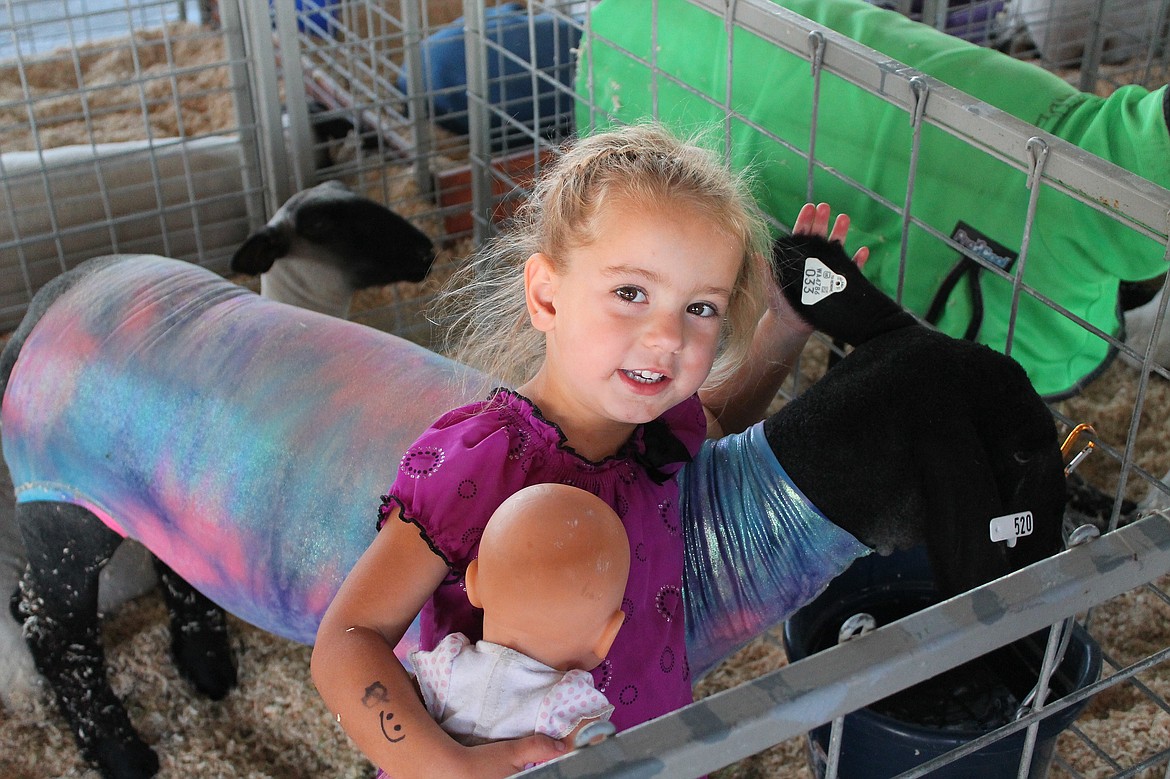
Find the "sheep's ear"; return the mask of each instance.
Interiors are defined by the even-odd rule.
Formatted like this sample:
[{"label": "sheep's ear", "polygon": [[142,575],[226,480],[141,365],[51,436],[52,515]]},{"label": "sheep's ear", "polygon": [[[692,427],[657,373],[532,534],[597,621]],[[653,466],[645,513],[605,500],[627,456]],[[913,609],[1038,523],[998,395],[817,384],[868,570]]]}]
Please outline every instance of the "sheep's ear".
[{"label": "sheep's ear", "polygon": [[284,232],[270,227],[266,227],[247,238],[233,255],[230,265],[232,271],[252,275],[262,274],[270,270],[276,260],[284,256],[288,251],[289,243]]}]

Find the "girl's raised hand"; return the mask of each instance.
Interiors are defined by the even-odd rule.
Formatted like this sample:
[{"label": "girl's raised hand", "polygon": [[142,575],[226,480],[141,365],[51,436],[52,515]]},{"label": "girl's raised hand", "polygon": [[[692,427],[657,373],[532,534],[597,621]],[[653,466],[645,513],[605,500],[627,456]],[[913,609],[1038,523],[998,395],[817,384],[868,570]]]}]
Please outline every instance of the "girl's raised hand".
[{"label": "girl's raised hand", "polygon": [[[829,227],[832,208],[826,203],[815,204],[807,203],[801,208],[793,227],[793,234],[819,236],[844,245],[851,224],[849,215],[842,213],[837,216],[830,232]],[[813,327],[793,311],[782,293],[776,288],[770,298],[769,304],[782,323],[796,338],[807,338],[813,331]],[[869,256],[869,248],[863,246],[854,253],[853,260],[859,267],[863,267]]]},{"label": "girl's raised hand", "polygon": [[[721,387],[708,389],[700,394],[708,414],[708,435],[714,437],[744,430],[763,417],[785,378],[794,366],[815,328],[794,310],[776,282],[769,285],[768,310],[761,319],[753,343],[753,359],[748,361],[748,366]],[[843,213],[837,217],[830,232],[831,209],[829,204],[808,204],[802,206],[793,228],[793,234],[813,236],[844,244],[850,225],[850,218]],[[869,248],[863,247],[852,256],[854,261],[860,268],[869,257]]]},{"label": "girl's raised hand", "polygon": [[[838,215],[833,224],[832,231],[828,230],[831,208],[827,203],[814,204],[806,203],[800,210],[793,228],[793,234],[810,235],[828,237],[828,240],[844,244],[851,224],[849,216],[843,213]],[[858,267],[863,267],[869,256],[869,248],[863,246],[857,250],[853,258]]]}]

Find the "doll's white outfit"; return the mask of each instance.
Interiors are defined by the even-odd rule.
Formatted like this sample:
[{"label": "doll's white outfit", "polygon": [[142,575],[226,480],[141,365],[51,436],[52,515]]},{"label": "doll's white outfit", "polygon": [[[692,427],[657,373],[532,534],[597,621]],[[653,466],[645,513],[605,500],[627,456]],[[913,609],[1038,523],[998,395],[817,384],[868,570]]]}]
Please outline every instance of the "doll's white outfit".
[{"label": "doll's white outfit", "polygon": [[463,633],[452,633],[444,638],[432,651],[413,651],[410,656],[426,709],[446,732],[465,745],[522,737],[538,733],[559,739],[569,734],[585,719],[608,719],[614,708],[595,687],[590,672],[578,670],[560,671],[504,646],[481,640],[473,644]]}]

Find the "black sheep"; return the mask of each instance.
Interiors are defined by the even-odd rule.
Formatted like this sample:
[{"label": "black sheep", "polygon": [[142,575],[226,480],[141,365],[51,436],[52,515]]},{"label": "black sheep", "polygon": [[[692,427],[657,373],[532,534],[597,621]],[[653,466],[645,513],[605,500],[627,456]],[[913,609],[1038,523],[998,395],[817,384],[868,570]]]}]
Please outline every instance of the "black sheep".
[{"label": "black sheep", "polygon": [[687,537],[687,615],[693,632],[691,665],[701,671],[759,631],[785,619],[815,596],[858,555],[926,545],[940,593],[948,598],[1060,551],[1067,490],[1063,458],[1053,416],[1016,361],[985,346],[944,335],[922,324],[870,283],[837,243],[800,235],[778,240],[773,251],[776,278],[792,308],[820,331],[853,348],[818,381],[748,432],[710,443],[683,473],[682,510]]},{"label": "black sheep", "polygon": [[[1059,551],[1066,492],[1064,469],[1054,418],[1016,361],[983,345],[946,336],[921,324],[866,279],[837,245],[811,236],[783,241],[775,253],[777,275],[789,303],[820,331],[853,347],[852,352],[816,385],[766,421],[763,429],[779,461],[809,498],[839,526],[879,552],[925,542],[943,595],[949,597]],[[848,284],[845,291],[808,303],[802,301],[806,256],[816,257]],[[1012,545],[990,541],[988,524],[992,517],[1031,513],[1036,531]],[[808,435],[813,422],[819,435]]]}]

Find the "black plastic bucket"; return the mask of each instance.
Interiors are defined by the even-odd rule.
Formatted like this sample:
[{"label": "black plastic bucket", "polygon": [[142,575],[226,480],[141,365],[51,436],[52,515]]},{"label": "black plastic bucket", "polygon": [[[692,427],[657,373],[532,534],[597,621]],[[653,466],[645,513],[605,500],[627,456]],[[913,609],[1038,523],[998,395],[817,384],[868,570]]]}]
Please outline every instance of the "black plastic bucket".
[{"label": "black plastic bucket", "polygon": [[[842,779],[888,779],[943,754],[1009,722],[1038,677],[1048,635],[1046,629],[844,717],[838,775]],[[798,611],[784,626],[784,643],[791,663],[836,645],[841,624],[856,613],[872,614],[879,627],[938,602],[925,552],[919,549],[886,557],[871,555],[859,560],[831,583],[824,593]],[[985,779],[989,777],[1016,777],[1027,733],[1023,729],[929,774],[940,779]],[[1100,649],[1088,633],[1078,626],[1074,630],[1063,660],[1053,675],[1047,702],[1052,702],[1098,680],[1101,669]],[[1046,776],[1059,733],[1073,723],[1088,699],[1041,720],[1028,775],[1035,779]],[[808,734],[809,762],[815,776],[823,778],[831,726],[825,724]]]}]

